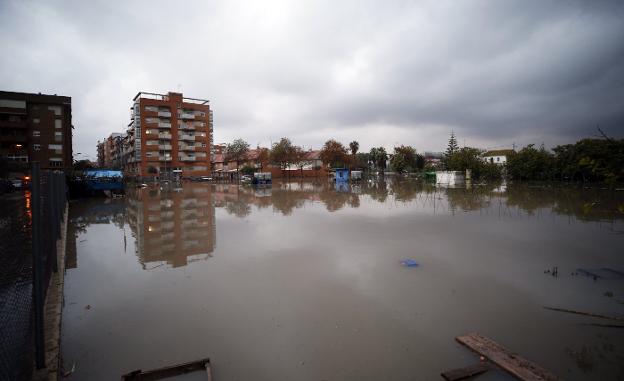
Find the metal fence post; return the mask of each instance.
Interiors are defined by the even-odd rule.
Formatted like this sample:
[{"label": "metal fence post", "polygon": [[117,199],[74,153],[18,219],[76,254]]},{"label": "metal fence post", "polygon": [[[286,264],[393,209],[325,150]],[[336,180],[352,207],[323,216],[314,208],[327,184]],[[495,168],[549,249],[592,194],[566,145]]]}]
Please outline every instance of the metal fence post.
[{"label": "metal fence post", "polygon": [[31,172],[32,179],[31,183],[32,227],[32,244],[33,266],[33,297],[35,321],[35,351],[36,367],[40,369],[45,367],[44,319],[43,281],[44,276],[43,271],[43,260],[41,246],[42,241],[41,228],[41,205],[40,168],[38,162],[33,162],[31,168]]}]

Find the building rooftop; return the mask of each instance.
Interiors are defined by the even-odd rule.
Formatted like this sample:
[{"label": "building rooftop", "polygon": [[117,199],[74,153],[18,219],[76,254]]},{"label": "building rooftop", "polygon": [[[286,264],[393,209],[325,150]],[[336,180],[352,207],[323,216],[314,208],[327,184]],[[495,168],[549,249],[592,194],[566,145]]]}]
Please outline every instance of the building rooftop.
[{"label": "building rooftop", "polygon": [[4,91],[0,91],[0,99],[5,99],[24,100],[35,101],[45,103],[51,102],[52,103],[58,103],[71,104],[71,97],[62,95],[52,94],[32,93],[18,92]]},{"label": "building rooftop", "polygon": [[157,100],[168,101],[170,96],[173,95],[181,96],[183,102],[200,104],[204,105],[209,103],[209,100],[194,98],[183,97],[182,93],[178,93],[170,92],[167,94],[162,94],[146,92],[139,92],[133,99],[133,102],[140,98],[154,99]]},{"label": "building rooftop", "polygon": [[515,151],[511,149],[503,149],[501,150],[491,150],[484,153],[483,154],[484,157],[497,156],[507,156],[513,153],[515,153]]}]

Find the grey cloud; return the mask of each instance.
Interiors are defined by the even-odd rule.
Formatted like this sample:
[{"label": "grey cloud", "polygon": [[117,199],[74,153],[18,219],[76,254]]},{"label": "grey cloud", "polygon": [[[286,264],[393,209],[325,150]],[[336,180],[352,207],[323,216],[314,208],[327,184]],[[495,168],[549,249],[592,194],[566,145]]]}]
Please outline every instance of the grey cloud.
[{"label": "grey cloud", "polygon": [[443,149],[451,128],[469,143],[483,147],[544,142],[553,145],[593,135],[597,123],[616,136],[622,137],[624,116],[624,4],[616,1],[469,1],[375,2],[247,2],[225,1],[178,3],[149,1],[135,2],[35,2],[6,1],[0,4],[0,47],[5,53],[0,58],[0,89],[65,94],[74,98],[75,151],[95,153],[95,142],[111,132],[122,130],[127,122],[130,99],[140,90],[161,92],[181,90],[188,96],[209,98],[215,113],[215,141],[226,141],[241,136],[253,144],[268,144],[284,135],[307,147],[319,147],[326,138],[357,139],[365,150],[372,145],[414,144],[418,149]]}]

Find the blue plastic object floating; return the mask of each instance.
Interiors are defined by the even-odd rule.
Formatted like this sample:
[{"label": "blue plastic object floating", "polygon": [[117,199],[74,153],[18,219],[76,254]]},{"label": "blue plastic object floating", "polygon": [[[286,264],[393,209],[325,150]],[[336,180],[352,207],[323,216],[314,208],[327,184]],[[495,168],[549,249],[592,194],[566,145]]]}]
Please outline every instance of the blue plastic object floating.
[{"label": "blue plastic object floating", "polygon": [[406,267],[418,267],[419,265],[415,260],[411,259],[405,259],[400,261],[401,264]]}]

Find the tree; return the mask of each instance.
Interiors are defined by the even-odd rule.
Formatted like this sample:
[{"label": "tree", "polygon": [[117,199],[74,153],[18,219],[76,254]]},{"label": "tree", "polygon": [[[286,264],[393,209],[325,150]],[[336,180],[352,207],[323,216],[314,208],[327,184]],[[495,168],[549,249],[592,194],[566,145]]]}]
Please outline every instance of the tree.
[{"label": "tree", "polygon": [[546,180],[551,179],[554,173],[554,156],[543,148],[536,149],[532,143],[518,151],[508,156],[506,165],[509,176],[515,180]]},{"label": "tree", "polygon": [[309,163],[307,152],[302,149],[301,147],[297,146],[293,146],[291,158],[291,162],[297,166],[299,168],[301,177],[303,177],[303,167]]},{"label": "tree", "polygon": [[76,170],[80,170],[93,169],[94,167],[93,163],[89,160],[85,159],[81,160],[79,160],[74,162],[73,169]]},{"label": "tree", "polygon": [[351,153],[354,157],[356,155],[359,149],[359,144],[357,141],[353,141],[349,143],[350,151],[351,149]]},{"label": "tree", "polygon": [[421,168],[424,163],[424,158],[419,168],[419,159],[415,149],[410,146],[405,146],[401,145],[400,147],[394,147],[394,153],[391,158],[390,162],[395,171],[400,173],[406,171],[414,171]]},{"label": "tree", "polygon": [[366,153],[358,153],[356,154],[352,164],[354,168],[368,169],[370,160],[370,154],[365,152]]},{"label": "tree", "polygon": [[293,163],[295,147],[292,143],[289,138],[281,138],[279,142],[272,144],[271,150],[269,154],[269,158],[270,162],[284,170],[289,166],[289,164]]},{"label": "tree", "polygon": [[[153,166],[149,166],[147,170],[148,173],[152,175],[156,175],[158,173],[158,169],[157,168]],[[155,176],[153,176],[154,181],[155,183]]]},{"label": "tree", "polygon": [[448,146],[443,158],[443,162],[444,166],[448,169],[447,163],[451,156],[453,156],[457,151],[458,153],[459,149],[456,138],[454,134],[454,131],[452,131],[449,140]]},{"label": "tree", "polygon": [[269,162],[270,153],[269,149],[265,148],[262,148],[258,147],[259,152],[258,155],[257,160],[260,164],[260,170],[262,171],[264,168],[265,164]]},{"label": "tree", "polygon": [[329,139],[331,140],[326,141],[320,153],[320,157],[324,164],[328,165],[334,168],[341,167],[345,167],[348,163],[349,160],[346,148],[340,143],[333,139]]},{"label": "tree", "polygon": [[388,156],[384,147],[375,147],[370,150],[369,156],[374,168],[382,172],[386,169],[386,165]]},{"label": "tree", "polygon": [[239,162],[245,158],[249,150],[249,144],[242,139],[238,138],[231,143],[226,145],[225,150],[225,159],[228,161],[236,161],[236,166],[237,171],[238,173]]},{"label": "tree", "polygon": [[470,170],[472,179],[486,179],[491,180],[500,179],[501,175],[501,168],[497,164],[484,162],[481,156],[482,153],[480,149],[470,147],[463,147],[447,158],[445,165],[447,170],[456,171],[462,171]]},{"label": "tree", "polygon": [[605,139],[583,139],[573,144],[557,146],[553,150],[555,154],[554,161],[554,170],[557,176],[564,180],[603,181],[613,186],[617,182],[624,181],[624,139],[618,140],[605,136]]}]

